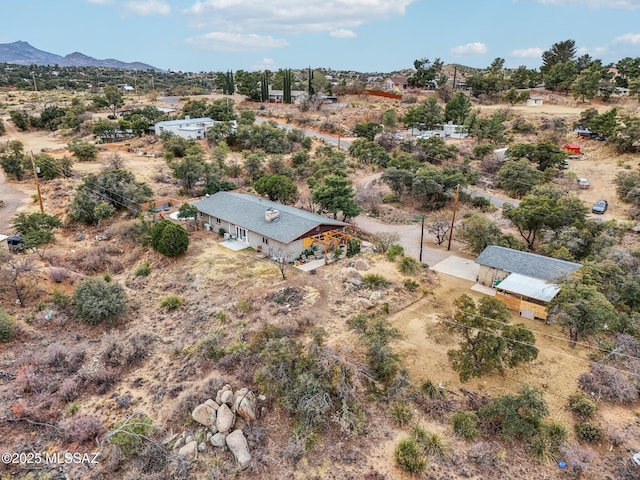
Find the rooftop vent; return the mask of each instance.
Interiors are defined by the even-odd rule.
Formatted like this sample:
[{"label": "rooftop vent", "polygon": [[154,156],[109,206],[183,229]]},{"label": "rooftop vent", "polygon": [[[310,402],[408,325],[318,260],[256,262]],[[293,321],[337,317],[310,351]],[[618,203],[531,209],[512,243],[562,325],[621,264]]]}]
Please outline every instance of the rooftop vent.
[{"label": "rooftop vent", "polygon": [[279,210],[272,208],[268,208],[265,212],[265,220],[270,223],[275,221],[280,218],[280,214]]}]

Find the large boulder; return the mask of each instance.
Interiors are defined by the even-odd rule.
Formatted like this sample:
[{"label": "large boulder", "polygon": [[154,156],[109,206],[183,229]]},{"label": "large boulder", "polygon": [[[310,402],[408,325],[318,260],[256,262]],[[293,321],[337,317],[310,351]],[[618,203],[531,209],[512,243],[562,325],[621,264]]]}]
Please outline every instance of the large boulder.
[{"label": "large boulder", "polygon": [[223,393],[226,391],[230,391],[232,390],[230,385],[227,384],[223,386],[222,389],[218,390],[215,401],[219,406],[222,402],[223,403],[221,398]]},{"label": "large boulder", "polygon": [[249,466],[251,459],[246,438],[245,438],[241,429],[237,429],[231,433],[226,438],[226,443],[229,449],[233,454],[239,465],[243,470]]},{"label": "large boulder", "polygon": [[356,305],[359,309],[363,309],[365,310],[370,309],[374,307],[374,304],[369,300],[365,298],[358,298],[356,301]]},{"label": "large boulder", "polygon": [[216,410],[210,406],[206,404],[200,404],[193,410],[192,415],[193,420],[202,425],[207,427],[216,424]]},{"label": "large boulder", "polygon": [[256,419],[256,413],[255,394],[245,387],[244,389],[239,390],[234,393],[234,399],[232,411],[245,420],[252,421]]},{"label": "large boulder", "polygon": [[234,403],[233,402],[234,396],[232,391],[230,390],[227,390],[223,391],[220,398],[221,398],[221,404],[226,404],[230,406]]},{"label": "large boulder", "polygon": [[233,426],[235,422],[235,416],[234,414],[226,403],[223,403],[219,408],[217,412],[216,425],[218,432],[224,433],[230,431]]},{"label": "large boulder", "polygon": [[209,440],[211,444],[215,447],[224,447],[226,444],[226,435],[220,433],[216,433]]}]

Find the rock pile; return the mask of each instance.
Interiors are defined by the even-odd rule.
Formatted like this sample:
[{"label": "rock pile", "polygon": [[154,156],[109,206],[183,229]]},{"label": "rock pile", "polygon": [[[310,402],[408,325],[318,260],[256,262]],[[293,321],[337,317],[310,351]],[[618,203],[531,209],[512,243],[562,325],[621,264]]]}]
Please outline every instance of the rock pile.
[{"label": "rock pile", "polygon": [[227,447],[232,453],[242,469],[247,468],[251,461],[251,457],[246,439],[241,428],[233,429],[238,418],[248,422],[256,420],[256,398],[254,393],[247,388],[243,388],[234,392],[229,385],[225,385],[217,393],[215,399],[208,399],[192,411],[192,419],[203,428],[191,436],[185,431],[173,446],[174,450],[178,450],[179,455],[196,456],[198,452],[205,451],[208,443],[217,448]]}]

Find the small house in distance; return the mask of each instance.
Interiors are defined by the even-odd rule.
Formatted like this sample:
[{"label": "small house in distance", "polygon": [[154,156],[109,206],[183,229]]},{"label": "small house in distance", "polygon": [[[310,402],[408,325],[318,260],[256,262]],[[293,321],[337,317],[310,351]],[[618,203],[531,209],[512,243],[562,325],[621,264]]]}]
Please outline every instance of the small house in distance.
[{"label": "small house in distance", "polygon": [[542,106],[544,103],[544,97],[540,95],[532,95],[527,99],[526,104],[528,106]]},{"label": "small house in distance", "polygon": [[199,210],[199,219],[205,222],[205,230],[219,232],[223,228],[226,236],[262,252],[281,257],[295,258],[305,249],[317,243],[327,246],[333,241],[337,248],[341,242],[346,243],[349,236],[342,232],[349,224],[310,212],[274,202],[252,195],[233,192],[220,192],[192,204]]},{"label": "small house in distance", "polygon": [[526,318],[547,319],[546,305],[559,293],[559,287],[555,282],[574,273],[581,268],[581,264],[552,258],[527,252],[515,250],[504,247],[490,245],[485,248],[475,261],[479,266],[477,282],[482,285],[496,289],[496,297],[507,305],[509,309]]}]

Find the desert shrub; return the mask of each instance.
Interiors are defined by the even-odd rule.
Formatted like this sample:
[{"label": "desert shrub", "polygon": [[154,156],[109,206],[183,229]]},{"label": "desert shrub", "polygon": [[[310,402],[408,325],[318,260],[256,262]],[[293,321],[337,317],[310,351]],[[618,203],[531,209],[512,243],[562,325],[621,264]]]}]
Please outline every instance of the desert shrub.
[{"label": "desert shrub", "polygon": [[151,273],[151,268],[148,262],[146,262],[141,265],[135,270],[134,274],[136,277],[141,276],[147,276]]},{"label": "desert shrub", "polygon": [[390,285],[390,281],[383,276],[379,274],[373,273],[368,273],[363,276],[362,280],[362,284],[366,287],[372,289],[384,289]]},{"label": "desert shrub", "polygon": [[422,453],[417,441],[413,438],[405,438],[398,443],[394,451],[394,455],[396,462],[400,468],[410,473],[419,474],[425,471],[427,466],[427,461]]},{"label": "desert shrub", "polygon": [[136,457],[135,462],[142,472],[148,474],[156,472],[164,471],[169,461],[169,452],[165,446],[156,442],[146,442]]},{"label": "desert shrub", "polygon": [[103,321],[115,319],[125,312],[127,305],[127,300],[124,288],[119,283],[109,283],[100,278],[87,278],[82,280],[76,289],[73,298],[76,309],[76,313],[81,320],[88,324],[95,325]]},{"label": "desert shrub", "polygon": [[419,283],[414,280],[410,279],[406,279],[403,285],[406,289],[412,292],[416,291],[419,286]]},{"label": "desert shrub", "polygon": [[403,426],[407,425],[412,421],[414,414],[412,409],[410,405],[403,401],[399,401],[391,404],[390,408],[389,413],[394,422],[399,426]]},{"label": "desert shrub", "polygon": [[62,425],[63,436],[67,442],[72,442],[83,443],[89,441],[94,441],[96,438],[103,430],[102,425],[99,419],[91,415],[84,415],[82,416],[74,417],[65,420]]},{"label": "desert shrub", "polygon": [[391,261],[395,261],[396,257],[404,255],[404,248],[400,245],[396,244],[392,244],[388,249],[386,253],[387,253],[387,258]]},{"label": "desert shrub", "polygon": [[177,309],[182,306],[183,301],[181,296],[173,294],[170,294],[164,297],[163,297],[160,303],[160,307],[169,310],[173,310]]},{"label": "desert shrub", "polygon": [[57,284],[62,283],[69,278],[69,272],[66,268],[56,267],[52,267],[49,271],[49,276],[52,281]]},{"label": "desert shrub", "polygon": [[97,369],[88,373],[81,374],[81,380],[87,387],[92,386],[95,388],[95,392],[99,395],[105,394],[107,392],[116,384],[120,381],[121,377],[120,372],[112,367]]},{"label": "desert shrub", "polygon": [[432,433],[428,432],[421,427],[417,425],[412,429],[412,435],[425,455],[433,457],[437,457],[442,459],[447,457],[449,450],[448,446],[441,435],[437,433]]},{"label": "desert shrub", "polygon": [[105,367],[130,367],[138,364],[148,356],[153,340],[152,335],[140,332],[135,332],[126,339],[122,333],[105,333],[102,337],[100,346],[98,350],[98,356]]},{"label": "desert shrub", "polygon": [[115,428],[108,434],[109,442],[118,447],[126,455],[138,453],[141,447],[152,433],[156,430],[152,423],[151,419],[146,416],[138,416],[132,417],[123,422],[117,424]]},{"label": "desert shrub", "polygon": [[47,379],[43,373],[36,371],[34,367],[28,364],[26,364],[21,366],[17,369],[15,381],[19,389],[24,393],[30,394],[43,392],[49,387],[50,383],[49,379]]},{"label": "desert shrub", "polygon": [[0,342],[8,342],[12,338],[13,334],[13,317],[7,313],[4,309],[0,308]]},{"label": "desert shrub", "polygon": [[596,402],[592,398],[585,394],[581,392],[574,394],[569,397],[569,407],[573,414],[577,417],[581,419],[588,419],[592,418],[595,414],[597,410],[597,406]]},{"label": "desert shrub", "polygon": [[478,417],[475,412],[467,411],[461,411],[453,414],[451,418],[451,421],[454,432],[457,436],[466,440],[475,440],[480,435],[480,431],[477,427]]},{"label": "desert shrub", "polygon": [[66,403],[72,402],[78,398],[79,383],[76,378],[66,378],[62,383],[57,393],[60,400]]},{"label": "desert shrub", "polygon": [[489,143],[485,144],[478,145],[473,148],[473,157],[476,159],[481,159],[493,153],[495,148],[495,145]]},{"label": "desert shrub", "polygon": [[542,423],[537,434],[529,441],[529,448],[532,455],[540,460],[547,460],[556,458],[560,448],[567,438],[567,430],[565,426],[555,421],[550,423]]},{"label": "desert shrub", "polygon": [[203,357],[214,360],[219,359],[225,356],[227,352],[224,345],[224,335],[220,332],[213,332],[206,337],[200,344],[200,351]]},{"label": "desert shrub", "polygon": [[398,268],[401,273],[405,275],[414,275],[420,272],[421,269],[421,265],[415,258],[411,257],[403,256],[398,265]]},{"label": "desert shrub", "polygon": [[114,273],[120,273],[124,268],[121,258],[122,251],[113,245],[106,243],[97,247],[79,251],[73,258],[72,262],[82,271],[89,274],[98,274],[106,271]]},{"label": "desert shrub", "polygon": [[588,393],[612,402],[625,403],[630,403],[637,399],[638,393],[635,385],[630,381],[628,377],[617,370],[611,367],[597,363],[591,363],[589,372],[586,372],[579,377],[579,386],[581,390]]},{"label": "desert shrub", "polygon": [[444,388],[439,385],[437,385],[429,379],[427,379],[420,384],[420,392],[426,396],[427,398],[432,399],[444,397],[445,393]]},{"label": "desert shrub", "polygon": [[574,427],[577,438],[584,441],[591,443],[597,443],[601,441],[603,437],[603,433],[601,428],[597,425],[590,423],[577,423]]}]

